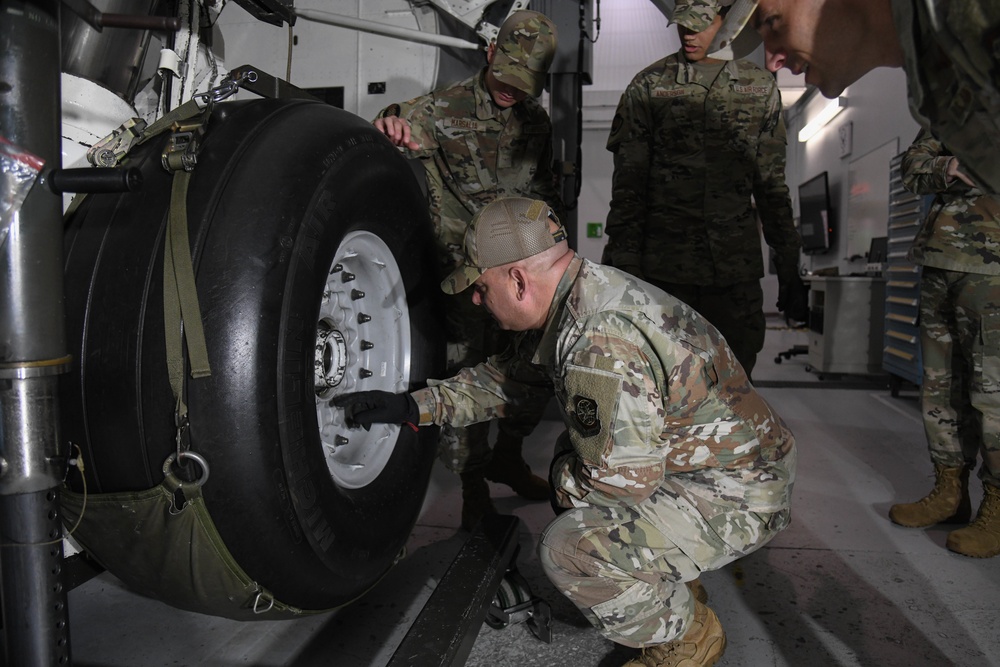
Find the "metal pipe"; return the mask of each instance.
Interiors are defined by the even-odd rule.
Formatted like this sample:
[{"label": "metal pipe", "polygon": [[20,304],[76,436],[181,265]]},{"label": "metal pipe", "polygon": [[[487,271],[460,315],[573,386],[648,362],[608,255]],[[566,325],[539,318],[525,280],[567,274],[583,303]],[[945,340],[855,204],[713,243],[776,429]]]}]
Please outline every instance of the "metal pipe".
[{"label": "metal pipe", "polygon": [[[69,628],[66,594],[61,575],[62,551],[58,489],[65,472],[66,454],[59,451],[58,412],[58,376],[67,366],[62,277],[62,198],[36,183],[29,191],[20,210],[12,216],[9,233],[0,251],[0,546],[0,569],[5,665],[68,665],[70,661]],[[0,128],[7,140],[44,160],[47,170],[61,167],[60,118],[60,0],[0,0],[0,107]],[[0,197],[8,195],[6,183]]]},{"label": "metal pipe", "polygon": [[70,632],[66,590],[62,578],[63,556],[58,488],[33,493],[3,496],[0,514],[0,539],[2,543],[2,574],[4,646],[3,665],[66,666],[71,664]]},{"label": "metal pipe", "polygon": [[[91,25],[90,21],[109,26],[108,17],[120,16],[119,12],[129,11],[139,14],[151,14],[157,0],[95,0],[94,6],[89,2],[75,2],[82,13],[63,10],[61,19],[62,71],[99,84],[131,104],[138,89],[143,72],[143,65],[150,37],[149,33],[141,30],[117,29],[102,30]],[[160,17],[143,16],[147,19]]]},{"label": "metal pipe", "polygon": [[297,17],[314,22],[337,26],[406,40],[415,42],[441,46],[447,46],[464,49],[481,50],[483,45],[459,38],[433,33],[426,33],[419,30],[404,28],[357,18],[334,14],[317,10],[302,8],[294,8]]}]

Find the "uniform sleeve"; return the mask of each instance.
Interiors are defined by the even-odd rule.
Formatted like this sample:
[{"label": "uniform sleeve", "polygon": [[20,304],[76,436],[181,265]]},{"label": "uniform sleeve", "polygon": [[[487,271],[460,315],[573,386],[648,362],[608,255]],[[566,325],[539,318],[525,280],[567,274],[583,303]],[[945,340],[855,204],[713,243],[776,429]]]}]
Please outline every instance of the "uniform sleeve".
[{"label": "uniform sleeve", "polygon": [[795,228],[785,171],[787,144],[786,130],[781,113],[780,93],[775,85],[769,103],[769,113],[759,138],[753,191],[765,241],[775,251],[775,263],[780,281],[797,277],[801,243],[800,232]]},{"label": "uniform sleeve", "polygon": [[540,199],[548,203],[560,220],[565,220],[566,210],[561,196],[556,188],[555,177],[552,167],[553,157],[552,138],[551,128],[536,169],[530,189],[533,198]]},{"label": "uniform sleeve", "polygon": [[606,506],[627,506],[640,503],[654,493],[662,481],[667,450],[659,437],[663,429],[664,416],[657,378],[646,347],[621,338],[597,335],[583,340],[564,370],[566,422],[575,455],[565,456],[556,461],[552,475],[558,501],[564,507],[595,505]]},{"label": "uniform sleeve", "polygon": [[526,362],[520,357],[505,357],[498,355],[474,367],[465,368],[451,378],[444,380],[428,380],[428,387],[412,393],[419,409],[421,424],[450,425],[460,427],[507,416],[520,405],[531,405],[548,402],[552,395],[551,383],[539,381],[540,374],[520,370]]},{"label": "uniform sleeve", "polygon": [[647,191],[650,166],[650,152],[652,128],[648,94],[637,81],[633,80],[622,96],[616,111],[606,148],[614,154],[614,170],[612,180],[612,198],[606,225],[606,231],[609,237],[605,257],[611,265],[641,277],[641,262],[646,219]]},{"label": "uniform sleeve", "polygon": [[406,120],[410,125],[412,140],[419,144],[422,148],[414,150],[404,148],[403,153],[410,158],[429,158],[438,150],[439,146],[436,129],[436,96],[432,93],[409,100],[408,102],[390,104],[377,114],[376,119],[384,118],[388,116],[397,116]]},{"label": "uniform sleeve", "polygon": [[901,164],[901,175],[904,188],[916,194],[934,194],[946,192],[960,193],[964,190],[969,190],[968,186],[957,179],[949,185],[947,178],[947,167],[953,155],[946,153],[945,147],[926,129],[920,131],[914,141],[905,152]]}]

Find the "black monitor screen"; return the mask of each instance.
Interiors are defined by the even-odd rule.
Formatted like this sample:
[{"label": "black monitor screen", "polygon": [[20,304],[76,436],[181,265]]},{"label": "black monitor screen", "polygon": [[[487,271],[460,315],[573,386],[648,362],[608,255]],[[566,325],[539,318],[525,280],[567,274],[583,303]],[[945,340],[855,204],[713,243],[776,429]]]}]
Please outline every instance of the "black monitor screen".
[{"label": "black monitor screen", "polygon": [[833,215],[829,196],[827,172],[823,172],[817,176],[801,184],[799,190],[800,225],[799,229],[803,244],[803,252],[810,254],[822,253],[829,250],[833,231]]}]

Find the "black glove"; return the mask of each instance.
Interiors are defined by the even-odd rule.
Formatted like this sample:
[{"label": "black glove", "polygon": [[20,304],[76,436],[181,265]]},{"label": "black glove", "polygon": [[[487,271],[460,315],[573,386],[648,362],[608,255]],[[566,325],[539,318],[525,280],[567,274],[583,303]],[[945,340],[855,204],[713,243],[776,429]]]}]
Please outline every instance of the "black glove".
[{"label": "black glove", "polygon": [[785,314],[787,320],[801,322],[808,321],[808,288],[797,274],[784,280],[779,279],[779,287],[777,309]]},{"label": "black glove", "polygon": [[394,393],[385,391],[373,390],[341,395],[333,398],[331,404],[345,409],[345,418],[348,426],[354,428],[360,426],[367,430],[375,423],[389,423],[398,424],[407,423],[414,428],[419,424],[419,410],[415,401],[409,393]]}]

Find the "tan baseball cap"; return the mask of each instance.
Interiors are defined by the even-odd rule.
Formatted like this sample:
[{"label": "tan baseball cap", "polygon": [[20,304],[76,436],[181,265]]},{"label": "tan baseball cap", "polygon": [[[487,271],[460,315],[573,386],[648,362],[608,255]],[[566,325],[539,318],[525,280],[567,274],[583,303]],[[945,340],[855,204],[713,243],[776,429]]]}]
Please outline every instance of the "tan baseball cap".
[{"label": "tan baseball cap", "polygon": [[[544,201],[518,197],[510,197],[495,200],[477,212],[465,234],[464,261],[441,284],[442,291],[449,294],[458,294],[473,284],[487,269],[519,261],[540,253],[567,239],[566,231],[550,207]],[[551,229],[553,222],[556,230]]]},{"label": "tan baseball cap", "polygon": [[536,97],[542,92],[548,70],[554,58],[557,45],[557,33],[555,25],[549,18],[537,11],[521,10],[510,15],[500,27],[496,40],[496,48],[491,66],[491,70],[496,79]]},{"label": "tan baseball cap", "polygon": [[715,0],[723,6],[731,6],[723,19],[723,23],[707,51],[713,57],[723,59],[738,59],[747,57],[760,45],[761,39],[757,32],[751,27],[746,26],[757,7],[759,0]]}]

